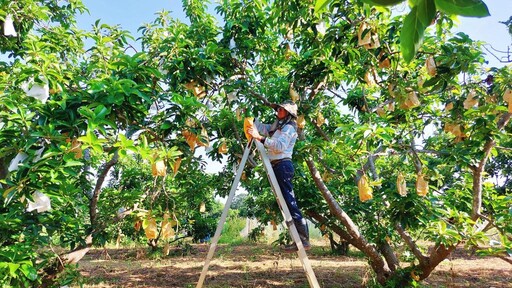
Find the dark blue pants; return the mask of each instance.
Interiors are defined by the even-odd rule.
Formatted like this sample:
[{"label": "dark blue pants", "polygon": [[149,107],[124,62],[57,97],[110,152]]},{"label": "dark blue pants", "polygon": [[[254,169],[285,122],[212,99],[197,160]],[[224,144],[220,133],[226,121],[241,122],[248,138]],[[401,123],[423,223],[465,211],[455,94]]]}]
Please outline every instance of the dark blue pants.
[{"label": "dark blue pants", "polygon": [[293,164],[291,160],[284,160],[272,166],[282,193],[295,224],[298,231],[302,239],[308,239],[309,237],[308,229],[304,218],[298,206],[293,190],[293,185],[292,181],[294,174],[294,169]]}]

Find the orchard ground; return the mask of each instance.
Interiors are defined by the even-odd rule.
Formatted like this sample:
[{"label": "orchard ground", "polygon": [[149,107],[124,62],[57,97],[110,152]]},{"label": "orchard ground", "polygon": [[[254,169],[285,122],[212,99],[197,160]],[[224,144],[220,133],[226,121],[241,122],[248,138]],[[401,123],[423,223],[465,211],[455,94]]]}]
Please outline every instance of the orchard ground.
[{"label": "orchard ground", "polygon": [[[168,256],[163,256],[161,250],[154,252],[145,247],[116,249],[112,248],[91,250],[79,264],[80,280],[84,287],[195,287],[200,275],[209,248],[209,244],[194,244],[186,243],[178,247],[172,248]],[[281,252],[279,248],[270,244],[257,244],[250,241],[236,244],[220,244],[210,265],[204,287],[309,287],[305,274],[296,253],[286,254]],[[504,261],[494,257],[482,257],[474,255],[461,246],[438,266],[431,276],[421,283],[422,287],[512,287],[512,266]],[[348,256],[333,256],[330,252],[330,247],[325,239],[314,240],[314,247],[307,253],[321,287],[367,287],[371,277],[371,269],[361,254],[351,249]]]}]

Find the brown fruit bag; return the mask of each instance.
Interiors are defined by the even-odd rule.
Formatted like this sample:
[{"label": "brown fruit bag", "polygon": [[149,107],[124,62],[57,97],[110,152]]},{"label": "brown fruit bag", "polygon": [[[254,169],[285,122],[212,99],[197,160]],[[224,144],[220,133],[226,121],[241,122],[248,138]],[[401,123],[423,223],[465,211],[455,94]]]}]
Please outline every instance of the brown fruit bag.
[{"label": "brown fruit bag", "polygon": [[155,176],[166,176],[166,166],[163,160],[157,160],[156,162],[152,164],[152,175]]},{"label": "brown fruit bag", "polygon": [[471,91],[468,95],[466,99],[463,103],[465,109],[469,109],[477,105],[478,105],[478,99],[475,98],[476,94],[476,92],[475,91]]},{"label": "brown fruit bag", "polygon": [[293,102],[297,102],[300,98],[299,94],[296,92],[294,88],[290,85],[289,92],[290,97]]},{"label": "brown fruit bag", "polygon": [[188,130],[184,130],[183,129],[182,134],[186,140],[187,144],[188,144],[191,150],[194,150],[196,146],[197,142],[197,136],[193,133]]},{"label": "brown fruit bag", "polygon": [[220,146],[219,144],[218,150],[218,153],[223,154],[224,154],[228,152],[227,144],[226,142],[222,142]]},{"label": "brown fruit bag", "polygon": [[156,220],[152,217],[150,213],[148,213],[148,215],[146,219],[145,219],[143,223],[143,227],[145,232],[146,237],[150,240],[151,239],[156,239],[157,235],[157,229]]},{"label": "brown fruit bag", "polygon": [[297,124],[298,128],[303,129],[305,127],[305,123],[306,124],[304,115],[299,115],[297,118]]},{"label": "brown fruit bag", "polygon": [[172,224],[170,220],[169,222],[169,217],[170,217],[168,212],[167,212],[165,213],[164,213],[162,225],[161,230],[161,239],[169,239],[175,235],[174,229],[172,228]]},{"label": "brown fruit bag", "polygon": [[407,99],[402,103],[401,108],[406,109],[411,109],[419,106],[420,104],[420,102],[415,91],[408,92]]},{"label": "brown fruit bag", "polygon": [[422,174],[418,174],[416,184],[416,190],[418,195],[422,197],[425,197],[428,193],[428,185],[427,181],[424,180],[424,175]]},{"label": "brown fruit bag", "polygon": [[248,131],[250,128],[254,128],[254,118],[252,117],[246,117],[244,120],[244,132],[247,139],[249,142],[252,138],[252,137],[248,132]]},{"label": "brown fruit bag", "polygon": [[507,89],[504,94],[503,96],[503,100],[508,103],[508,113],[512,113],[512,91],[511,89]]},{"label": "brown fruit bag", "polygon": [[201,133],[199,137],[196,138],[196,143],[198,146],[209,147],[209,137],[207,131],[203,126],[201,132]]},{"label": "brown fruit bag", "polygon": [[435,60],[432,55],[426,59],[426,69],[428,74],[433,77],[436,76],[437,72]]},{"label": "brown fruit bag", "polygon": [[82,143],[76,139],[73,139],[72,142],[72,146],[70,150],[70,152],[75,154],[75,159],[79,159],[82,158],[83,154],[83,152],[81,148]]},{"label": "brown fruit bag", "polygon": [[398,192],[401,196],[405,196],[407,195],[407,191],[406,182],[404,177],[402,173],[400,171],[397,178],[397,186]]},{"label": "brown fruit bag", "polygon": [[371,187],[370,187],[368,179],[365,173],[360,179],[359,178],[358,185],[359,195],[360,201],[365,202],[373,198],[372,192],[373,192]]}]

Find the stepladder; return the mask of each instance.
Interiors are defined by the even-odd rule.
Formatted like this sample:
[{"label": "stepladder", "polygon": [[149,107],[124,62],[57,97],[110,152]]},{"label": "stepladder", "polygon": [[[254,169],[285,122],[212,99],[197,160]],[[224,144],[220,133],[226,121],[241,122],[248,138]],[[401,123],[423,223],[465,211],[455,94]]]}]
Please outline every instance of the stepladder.
[{"label": "stepladder", "polygon": [[294,241],[297,247],[297,253],[310,286],[316,288],[320,287],[317,280],[308,257],[306,253],[298,232],[280,188],[276,177],[264,147],[258,140],[250,140],[245,149],[240,163],[237,169],[236,175],[231,187],[231,189],[226,201],[224,209],[222,213],[213,238],[212,238],[208,253],[198,282],[195,288],[202,288],[204,283],[209,266],[215,252],[223,228],[226,221],[229,210],[246,164],[254,143],[261,157],[265,171],[269,179],[270,185],[278,203],[285,222],[292,240]]}]

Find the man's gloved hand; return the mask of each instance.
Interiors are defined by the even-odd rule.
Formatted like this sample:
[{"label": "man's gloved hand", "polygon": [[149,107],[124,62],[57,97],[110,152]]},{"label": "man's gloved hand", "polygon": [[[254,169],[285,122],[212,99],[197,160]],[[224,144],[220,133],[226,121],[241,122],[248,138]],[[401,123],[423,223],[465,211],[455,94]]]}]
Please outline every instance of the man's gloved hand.
[{"label": "man's gloved hand", "polygon": [[255,139],[259,141],[261,141],[265,138],[264,137],[260,135],[257,129],[253,126],[253,127],[248,129],[248,133]]}]

